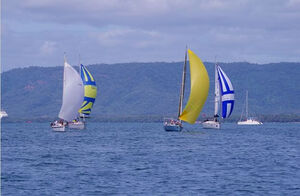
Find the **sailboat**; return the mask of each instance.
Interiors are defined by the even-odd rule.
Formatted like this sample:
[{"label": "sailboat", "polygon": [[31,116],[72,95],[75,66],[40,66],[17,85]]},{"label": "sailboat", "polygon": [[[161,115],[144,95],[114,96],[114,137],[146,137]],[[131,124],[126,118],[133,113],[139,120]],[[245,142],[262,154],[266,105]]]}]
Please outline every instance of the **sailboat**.
[{"label": "sailboat", "polygon": [[77,119],[72,121],[68,123],[69,128],[78,129],[84,129],[85,127],[85,118],[89,117],[90,114],[97,95],[97,88],[95,80],[91,73],[89,72],[85,66],[81,64],[80,67],[81,78],[83,82],[84,88],[84,96],[82,104],[78,112],[83,120],[84,121],[81,121]]},{"label": "sailboat", "polygon": [[5,110],[1,110],[0,113],[0,119],[3,117],[7,117],[8,115]]},{"label": "sailboat", "polygon": [[246,120],[242,120],[243,114],[243,112],[242,112],[240,120],[236,123],[239,125],[262,125],[263,123],[258,120],[254,117],[249,117],[248,114],[248,91],[246,91],[246,105],[245,103],[246,107]]},{"label": "sailboat", "polygon": [[[166,118],[164,120],[164,127],[165,131],[180,131],[183,129],[182,122],[183,121],[187,122],[191,124],[194,124],[198,117],[207,98],[209,89],[209,79],[207,71],[203,63],[199,57],[195,53],[188,49],[185,54],[185,59],[183,68],[182,79],[180,94],[179,106],[178,111],[178,119]],[[186,76],[187,54],[188,53],[190,65],[190,79],[191,83],[189,99],[183,111],[183,103],[185,88]]]},{"label": "sailboat", "polygon": [[234,90],[231,82],[228,77],[219,65],[215,64],[215,88],[214,107],[215,105],[214,112],[214,116],[213,120],[207,120],[202,123],[204,129],[205,128],[216,129],[220,129],[219,113],[222,108],[222,118],[228,118],[231,114],[233,110],[234,104]]},{"label": "sailboat", "polygon": [[63,88],[62,105],[58,116],[60,119],[53,122],[53,123],[50,124],[54,131],[65,131],[65,129],[68,123],[67,122],[71,121],[76,118],[79,109],[80,109],[84,95],[84,92],[83,83],[79,74],[73,67],[66,62],[66,58],[65,57],[64,64],[63,86]]}]

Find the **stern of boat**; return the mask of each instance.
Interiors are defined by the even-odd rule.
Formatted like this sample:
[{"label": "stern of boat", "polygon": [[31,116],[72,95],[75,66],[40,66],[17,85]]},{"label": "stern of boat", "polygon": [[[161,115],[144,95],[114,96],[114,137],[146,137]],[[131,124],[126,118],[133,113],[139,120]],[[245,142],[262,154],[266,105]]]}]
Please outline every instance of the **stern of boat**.
[{"label": "stern of boat", "polygon": [[166,118],[164,120],[164,127],[165,131],[173,131],[178,132],[182,131],[182,124],[178,119]]},{"label": "stern of boat", "polygon": [[203,121],[202,125],[204,129],[220,129],[221,125],[220,126],[220,122],[212,120],[209,120],[204,122]]}]

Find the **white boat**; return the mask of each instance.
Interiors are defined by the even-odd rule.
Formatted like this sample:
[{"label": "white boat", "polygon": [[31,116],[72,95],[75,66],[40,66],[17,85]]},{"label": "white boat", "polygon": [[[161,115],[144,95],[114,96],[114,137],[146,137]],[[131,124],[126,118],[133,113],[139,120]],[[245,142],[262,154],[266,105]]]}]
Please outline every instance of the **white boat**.
[{"label": "white boat", "polygon": [[78,73],[72,66],[67,63],[65,58],[64,63],[63,88],[62,104],[58,117],[61,119],[50,124],[53,130],[54,131],[65,131],[67,124],[66,122],[71,121],[77,117],[78,111],[80,109],[84,95],[84,92],[83,83]]},{"label": "white boat", "polygon": [[7,111],[1,110],[0,113],[0,119],[3,117],[7,117],[9,115],[5,112]]},{"label": "white boat", "polygon": [[57,120],[53,122],[52,121],[51,126],[53,131],[58,131],[62,132],[65,131],[65,130],[67,123],[62,120]]},{"label": "white boat", "polygon": [[91,73],[89,72],[85,66],[81,64],[80,67],[80,72],[81,78],[83,82],[84,88],[84,96],[82,104],[79,110],[78,111],[79,115],[82,120],[75,120],[71,121],[68,123],[68,127],[72,129],[84,129],[86,125],[86,123],[85,119],[88,118],[90,114],[97,95],[97,88],[95,80]]},{"label": "white boat", "polygon": [[68,128],[73,129],[81,129],[79,130],[85,129],[85,123],[86,122],[82,121],[77,120],[79,121],[74,120],[70,122],[68,122]]},{"label": "white boat", "polygon": [[240,125],[260,125],[264,124],[255,118],[250,117],[246,120],[242,121],[238,121],[237,124]]},{"label": "white boat", "polygon": [[[219,121],[217,120],[207,120],[202,123],[203,128],[208,129],[220,129],[221,126]],[[217,119],[216,117],[215,119]]]},{"label": "white boat", "polygon": [[[176,119],[164,118],[164,127],[165,131],[180,131],[183,129],[182,122],[183,121],[187,122],[191,124],[194,124],[198,117],[206,100],[208,95],[209,85],[209,79],[207,71],[204,65],[199,57],[189,49],[185,52],[185,59],[183,68],[182,79],[180,94],[179,106],[178,113],[178,118]],[[191,83],[189,99],[183,111],[182,109],[184,96],[186,76],[187,53],[188,53],[190,65],[190,77]]]},{"label": "white boat", "polygon": [[215,88],[214,109],[214,116],[212,120],[205,120],[202,124],[203,128],[210,129],[219,129],[221,128],[221,124],[219,118],[219,112],[221,112],[222,119],[223,118],[228,118],[231,114],[233,110],[234,104],[234,91],[233,86],[231,82],[228,77],[219,65],[215,64]]},{"label": "white boat", "polygon": [[239,125],[262,125],[263,123],[256,118],[254,117],[249,117],[248,112],[248,91],[246,91],[246,105],[245,103],[246,109],[246,115],[244,120],[242,120],[243,116],[243,112],[242,112],[240,120],[236,123]]}]

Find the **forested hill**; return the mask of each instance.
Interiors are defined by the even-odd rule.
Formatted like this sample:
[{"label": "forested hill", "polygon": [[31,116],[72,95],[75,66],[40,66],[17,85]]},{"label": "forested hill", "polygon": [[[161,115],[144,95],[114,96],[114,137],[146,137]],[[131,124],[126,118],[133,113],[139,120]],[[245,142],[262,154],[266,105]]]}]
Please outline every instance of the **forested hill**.
[{"label": "forested hill", "polygon": [[[183,62],[166,63],[164,62],[156,62],[154,63],[135,63],[113,64],[99,64],[87,66],[88,70],[93,74],[96,80],[98,88],[98,95],[92,113],[93,117],[102,116],[113,117],[148,116],[176,116],[178,107],[179,95]],[[236,101],[233,116],[240,116],[245,100],[245,91],[249,90],[249,107],[250,113],[261,114],[300,114],[300,63],[288,63],[254,64],[243,62],[235,63],[219,63],[222,68],[230,78],[235,89],[235,95]],[[2,74],[2,107],[9,114],[9,118],[55,118],[58,114],[61,105],[63,72],[63,66],[59,67],[34,67],[13,69]],[[210,77],[210,92],[201,116],[207,116],[212,115],[213,111],[214,73],[214,63],[204,63],[207,69]],[[187,86],[189,86],[189,80],[187,80]]]}]

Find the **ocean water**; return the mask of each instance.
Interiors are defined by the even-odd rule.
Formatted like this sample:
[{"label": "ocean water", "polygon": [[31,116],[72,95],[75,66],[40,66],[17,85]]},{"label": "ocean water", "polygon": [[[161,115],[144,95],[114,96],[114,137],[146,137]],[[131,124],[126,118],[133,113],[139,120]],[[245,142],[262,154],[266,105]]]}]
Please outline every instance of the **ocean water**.
[{"label": "ocean water", "polygon": [[203,130],[200,125],[186,125],[185,131],[177,133],[165,132],[162,127],[162,123],[89,123],[86,130],[71,130],[61,133],[52,131],[48,123],[3,123],[2,128],[2,163],[1,186],[2,195],[129,195],[290,195],[300,195],[300,124],[294,123],[266,123],[261,126],[254,126],[244,127],[229,123],[223,125],[222,130]]}]

